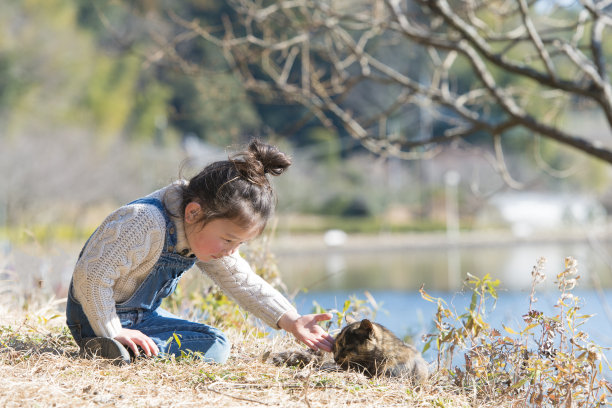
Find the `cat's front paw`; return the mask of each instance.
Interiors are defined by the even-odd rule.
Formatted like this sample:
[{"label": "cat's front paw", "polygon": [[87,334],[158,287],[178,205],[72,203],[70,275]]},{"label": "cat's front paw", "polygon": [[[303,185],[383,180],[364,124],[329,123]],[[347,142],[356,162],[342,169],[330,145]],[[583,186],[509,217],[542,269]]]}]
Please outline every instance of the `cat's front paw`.
[{"label": "cat's front paw", "polygon": [[314,361],[317,361],[320,356],[321,352],[316,352],[309,350],[295,350],[291,351],[287,351],[275,353],[269,353],[268,358],[270,358],[273,364],[278,366],[287,365],[285,366],[303,367],[309,364]]}]

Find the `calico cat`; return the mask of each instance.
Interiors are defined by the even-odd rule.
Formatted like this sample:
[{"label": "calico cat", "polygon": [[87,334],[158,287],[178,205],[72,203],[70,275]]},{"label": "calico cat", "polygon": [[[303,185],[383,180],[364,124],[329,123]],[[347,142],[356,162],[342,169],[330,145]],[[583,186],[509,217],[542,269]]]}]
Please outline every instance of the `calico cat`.
[{"label": "calico cat", "polygon": [[[427,364],[415,347],[405,343],[397,337],[389,330],[380,324],[364,319],[359,322],[347,318],[348,325],[344,327],[336,337],[332,352],[337,367],[346,370],[355,370],[361,372],[370,377],[376,376],[407,377],[416,382],[421,382],[428,377],[428,371]],[[275,364],[282,365],[302,366],[312,362],[321,364],[323,357],[321,353],[299,351],[279,352],[272,359]]]}]

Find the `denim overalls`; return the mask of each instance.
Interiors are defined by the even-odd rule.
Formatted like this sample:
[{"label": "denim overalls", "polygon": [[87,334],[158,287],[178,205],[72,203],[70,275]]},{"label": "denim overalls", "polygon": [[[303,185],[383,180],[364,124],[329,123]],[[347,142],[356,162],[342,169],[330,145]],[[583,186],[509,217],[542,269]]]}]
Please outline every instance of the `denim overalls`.
[{"label": "denim overalls", "polygon": [[[182,274],[194,265],[196,258],[184,256],[174,251],[177,239],[175,226],[161,202],[154,198],[143,198],[128,204],[147,204],[156,206],[162,213],[166,222],[166,234],[162,253],[148,275],[129,299],[116,305],[116,311],[123,328],[138,330],[150,337],[158,346],[161,354],[171,354],[180,355],[182,351],[201,352],[206,360],[222,363],[226,361],[229,355],[231,345],[223,333],[219,330],[210,326],[181,319],[164,310],[159,307],[163,299],[173,293]],[[66,314],[68,326],[76,342],[82,346],[83,340],[96,336],[80,304],[73,295],[73,286],[71,281],[68,296]],[[175,340],[174,333],[178,337],[180,344]]]}]

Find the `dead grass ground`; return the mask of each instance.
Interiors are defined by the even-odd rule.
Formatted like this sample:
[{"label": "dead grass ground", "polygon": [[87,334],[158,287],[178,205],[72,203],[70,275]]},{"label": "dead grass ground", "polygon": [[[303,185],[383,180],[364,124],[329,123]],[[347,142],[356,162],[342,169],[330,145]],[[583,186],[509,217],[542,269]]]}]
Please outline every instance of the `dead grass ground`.
[{"label": "dead grass ground", "polygon": [[387,379],[369,379],[358,373],[317,371],[311,368],[297,369],[277,366],[261,361],[266,351],[279,351],[298,346],[288,337],[256,337],[253,332],[243,333],[226,330],[233,343],[232,355],[226,365],[208,364],[189,357],[174,360],[142,359],[128,366],[118,367],[104,360],[93,360],[78,358],[78,348],[63,325],[64,316],[48,308],[32,312],[21,312],[4,305],[0,310],[0,407],[227,407],[246,406],[301,407],[456,407],[481,406],[434,377],[428,383],[416,388],[404,381]]}]

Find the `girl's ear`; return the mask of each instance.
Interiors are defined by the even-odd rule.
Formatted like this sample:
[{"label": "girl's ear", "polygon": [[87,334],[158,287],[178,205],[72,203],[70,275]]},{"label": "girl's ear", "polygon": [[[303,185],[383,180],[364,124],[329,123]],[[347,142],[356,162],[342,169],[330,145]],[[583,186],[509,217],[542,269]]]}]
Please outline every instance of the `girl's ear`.
[{"label": "girl's ear", "polygon": [[189,202],[185,208],[185,210],[184,219],[187,224],[192,224],[196,222],[197,222],[199,213],[200,213],[201,209],[201,205],[195,202]]}]

